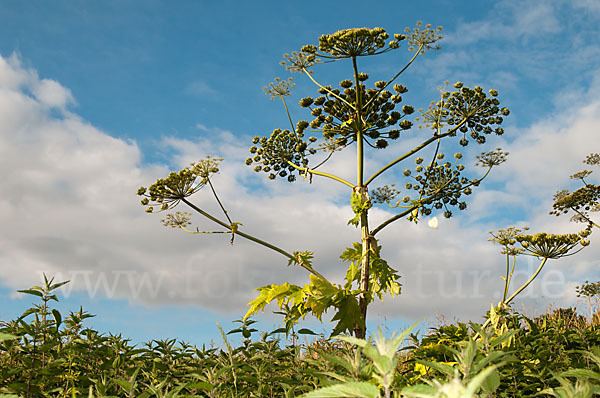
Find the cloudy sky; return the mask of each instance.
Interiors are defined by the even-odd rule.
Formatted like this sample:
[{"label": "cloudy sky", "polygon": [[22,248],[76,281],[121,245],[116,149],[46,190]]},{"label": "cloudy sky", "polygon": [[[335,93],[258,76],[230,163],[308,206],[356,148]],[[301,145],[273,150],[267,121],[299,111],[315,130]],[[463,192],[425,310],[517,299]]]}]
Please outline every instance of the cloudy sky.
[{"label": "cloudy sky", "polygon": [[[358,231],[345,223],[352,217],[347,186],[315,178],[313,182],[268,181],[244,165],[252,137],[286,126],[287,119],[280,102],[271,101],[262,89],[275,77],[289,77],[279,63],[282,54],[316,42],[320,35],[348,27],[379,26],[394,34],[419,21],[445,27],[441,51],[425,53],[400,80],[410,90],[403,97],[416,108],[427,106],[445,80],[498,89],[503,105],[511,108],[503,137],[491,137],[483,147],[472,143],[464,151],[470,176],[477,177],[482,171],[474,167],[474,154],[500,147],[511,155],[468,199],[468,209],[447,220],[440,219],[438,230],[401,220],[381,231],[382,256],[402,275],[403,295],[369,307],[369,326],[396,329],[421,319],[431,326],[438,319],[478,320],[502,292],[503,258],[488,240],[488,231],[515,225],[553,233],[575,232],[582,226],[548,214],[556,190],[578,187],[568,176],[582,169],[584,156],[600,150],[600,6],[596,0],[546,1],[438,1],[380,3],[380,9],[364,8],[364,2],[195,2],[127,1],[81,2],[11,2],[0,9],[0,320],[14,319],[36,301],[15,291],[39,284],[42,273],[71,282],[62,289],[58,306],[64,316],[80,307],[97,316],[87,323],[102,332],[121,333],[136,343],[170,337],[197,344],[219,342],[217,321],[228,331],[244,313],[258,286],[282,282],[305,283],[308,275],[300,268],[287,267],[287,259],[238,237],[232,247],[228,235],[191,235],[161,226],[161,216],[144,214],[136,190],[207,155],[225,158],[214,185],[234,221],[243,223],[242,230],[289,250],[314,250],[316,268],[336,283],[342,283],[345,268],[338,255],[360,236]],[[600,241],[593,235],[591,246],[575,256],[549,262],[538,281],[515,306],[531,316],[549,306],[576,305],[575,286],[586,280],[599,280]],[[378,81],[392,76],[413,55],[404,48],[360,65]],[[385,151],[370,153],[367,168],[370,172],[419,143],[427,133],[416,128]],[[354,150],[338,153],[325,168],[351,181],[355,179]],[[310,117],[295,105],[300,97],[314,93],[314,85],[302,76],[294,76],[297,84],[289,102],[294,120]],[[332,85],[350,76],[348,63],[316,67],[315,76]],[[256,318],[262,330],[273,330],[280,322],[272,307]],[[518,265],[516,281],[524,280],[539,262],[523,256]],[[192,200],[204,209],[219,213],[209,191],[200,191]],[[379,206],[370,213],[373,226],[393,215],[395,210]],[[409,163],[381,179],[381,183],[403,182],[401,172]],[[328,335],[332,325],[309,320],[305,325]],[[199,215],[192,220],[202,231],[216,228]]]}]

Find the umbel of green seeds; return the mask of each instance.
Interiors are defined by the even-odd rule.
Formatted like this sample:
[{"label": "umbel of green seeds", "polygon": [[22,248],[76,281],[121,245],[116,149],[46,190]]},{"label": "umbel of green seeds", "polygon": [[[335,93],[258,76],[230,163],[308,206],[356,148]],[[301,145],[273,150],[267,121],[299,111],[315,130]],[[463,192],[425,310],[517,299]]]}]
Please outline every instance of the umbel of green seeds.
[{"label": "umbel of green seeds", "polygon": [[219,172],[218,164],[224,159],[207,157],[195,163],[194,163],[178,172],[171,172],[168,177],[156,180],[156,182],[149,187],[142,187],[138,189],[137,194],[143,197],[140,202],[143,206],[147,206],[145,211],[151,213],[155,210],[154,206],[160,206],[159,211],[167,210],[176,206],[181,200],[190,196],[197,192],[206,185],[211,175]]}]

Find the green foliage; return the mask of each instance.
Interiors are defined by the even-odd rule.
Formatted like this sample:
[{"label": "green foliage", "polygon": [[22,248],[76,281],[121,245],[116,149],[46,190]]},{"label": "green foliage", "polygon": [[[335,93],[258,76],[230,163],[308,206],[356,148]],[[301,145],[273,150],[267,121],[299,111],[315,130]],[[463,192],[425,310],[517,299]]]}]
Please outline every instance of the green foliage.
[{"label": "green foliage", "polygon": [[287,283],[280,285],[268,285],[258,288],[260,295],[250,303],[250,307],[244,318],[246,319],[260,311],[272,301],[276,301],[279,308],[285,311],[284,323],[291,322],[290,327],[310,312],[321,321],[322,315],[331,307],[338,309],[332,320],[338,321],[333,330],[332,335],[336,335],[353,329],[357,320],[361,322],[361,315],[356,296],[358,292],[332,285],[327,281],[310,275],[311,283],[301,287]]},{"label": "green foliage", "polygon": [[[371,245],[370,259],[371,263],[370,274],[371,272],[371,281],[368,294],[370,301],[376,296],[383,300],[383,294],[388,293],[394,296],[399,295],[401,291],[401,285],[397,280],[401,278],[394,269],[390,267],[386,261],[380,257],[381,247],[374,241]],[[346,275],[346,281],[345,288],[349,289],[353,282],[357,282],[360,277],[359,269],[363,258],[360,243],[355,242],[352,247],[346,249],[340,257],[345,262],[350,263]]]},{"label": "green foliage", "polygon": [[369,210],[373,206],[370,200],[363,201],[363,196],[355,192],[352,192],[350,204],[353,211],[355,215],[353,218],[348,221],[348,225],[353,225],[357,228],[359,226],[361,215]]},{"label": "green foliage", "polygon": [[[21,397],[190,397],[296,397],[526,397],[543,396],[566,397],[592,397],[600,393],[600,327],[589,323],[573,309],[560,309],[533,319],[507,312],[496,313],[493,307],[489,315],[494,320],[488,326],[475,323],[440,326],[419,340],[412,327],[398,335],[385,338],[380,330],[371,341],[341,335],[327,341],[321,337],[306,345],[282,345],[265,332],[256,342],[252,337],[258,330],[251,326],[256,322],[249,319],[234,321],[240,325],[226,333],[220,327],[225,349],[199,348],[173,339],[153,340],[138,348],[120,335],[104,335],[83,326],[83,321],[91,316],[81,309],[64,318],[48,304],[58,299],[54,291],[66,282],[55,283],[45,277],[43,285],[21,291],[39,299],[43,304],[28,308],[18,320],[0,323],[0,396]],[[226,336],[232,334],[241,334],[242,346],[232,347]],[[348,260],[356,257],[355,248],[345,251]],[[410,333],[412,347],[403,343]]]}]

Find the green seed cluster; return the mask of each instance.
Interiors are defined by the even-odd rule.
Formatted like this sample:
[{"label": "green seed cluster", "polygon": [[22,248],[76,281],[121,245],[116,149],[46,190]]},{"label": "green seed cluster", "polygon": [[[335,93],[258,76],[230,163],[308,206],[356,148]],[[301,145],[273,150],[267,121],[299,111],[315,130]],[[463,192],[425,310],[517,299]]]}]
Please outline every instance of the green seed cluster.
[{"label": "green seed cluster", "polygon": [[[408,91],[405,86],[398,84],[393,86],[394,92],[382,89],[389,84],[383,81],[375,82],[375,88],[367,89],[365,84],[360,84],[358,99],[362,105],[366,105],[359,121],[356,116],[357,100],[356,88],[351,80],[342,80],[339,89],[329,86],[319,89],[320,96],[315,98],[307,97],[301,99],[298,105],[309,109],[314,119],[300,122],[296,133],[303,134],[306,128],[322,131],[323,138],[328,142],[321,148],[326,149],[338,149],[349,145],[357,140],[357,133],[361,131],[367,144],[375,148],[384,148],[388,146],[388,140],[397,140],[400,136],[402,131],[412,128],[412,123],[404,118],[415,111],[411,105],[403,105],[400,111],[395,109],[402,100],[402,94]],[[370,77],[365,72],[358,76],[362,83]]]},{"label": "green seed cluster", "polygon": [[502,246],[501,254],[516,255],[523,253],[525,250],[521,248],[517,248],[514,246],[517,242],[517,237],[529,229],[528,227],[518,228],[514,227],[510,227],[505,229],[500,229],[496,232],[492,231],[488,232],[493,236],[487,240],[489,240]]},{"label": "green seed cluster", "polygon": [[285,96],[290,96],[290,88],[296,85],[291,81],[293,80],[291,77],[286,80],[282,80],[279,78],[275,78],[273,83],[272,81],[268,87],[264,87],[264,91],[269,95],[270,95],[272,100]]},{"label": "green seed cluster", "polygon": [[426,50],[439,50],[440,46],[436,44],[442,37],[440,32],[444,29],[440,26],[434,29],[433,29],[431,23],[424,26],[421,21],[418,21],[415,28],[411,29],[409,28],[405,28],[405,36],[408,40],[409,48],[410,51],[414,51],[421,47],[420,53],[422,54],[426,52]]},{"label": "green seed cluster", "polygon": [[480,153],[480,155],[476,155],[477,161],[475,165],[485,167],[491,167],[496,166],[505,162],[509,153],[508,152],[504,152],[500,149],[502,148],[498,148],[494,151],[484,152]]},{"label": "green seed cluster", "polygon": [[596,153],[594,153],[587,156],[585,161],[584,162],[585,164],[592,165],[600,165],[600,154]]},{"label": "green seed cluster", "polygon": [[566,234],[549,234],[544,232],[533,235],[520,235],[516,236],[516,240],[522,246],[524,250],[535,256],[545,258],[554,259],[562,257],[566,255],[574,248],[580,244],[583,248],[591,243],[586,239],[591,233],[589,228],[578,233]]},{"label": "green seed cluster", "polygon": [[600,185],[596,186],[591,184],[588,184],[571,193],[567,190],[563,190],[554,195],[555,201],[553,205],[553,211],[549,213],[558,216],[558,215],[567,213],[571,209],[583,214],[587,215],[589,211],[596,211],[600,210],[597,204],[600,199]]},{"label": "green seed cluster", "polygon": [[[253,165],[256,172],[263,172],[268,173],[269,179],[274,179],[278,177],[286,178],[290,182],[295,181],[296,177],[294,172],[299,172],[302,176],[306,175],[295,167],[306,168],[309,162],[305,155],[316,153],[316,150],[307,148],[309,144],[301,138],[304,134],[286,130],[277,129],[268,137],[254,137],[252,143],[256,144],[250,148],[251,157],[246,159],[246,165]],[[310,137],[309,142],[317,141],[314,137]]]},{"label": "green seed cluster", "polygon": [[[600,212],[600,185],[589,184],[584,180],[593,172],[588,170],[583,170],[570,176],[571,179],[580,179],[584,186],[571,193],[569,190],[561,190],[554,195],[553,211],[549,213],[557,216],[568,213],[569,210],[573,210],[575,214],[571,219],[572,221],[588,223],[592,226],[592,222],[589,217],[589,212]],[[592,153],[582,162],[589,165],[600,165],[600,154]]]},{"label": "green seed cluster", "polygon": [[[542,258],[555,259],[568,255],[570,251],[579,245],[583,248],[591,243],[586,239],[591,233],[590,227],[578,233],[564,234],[549,234],[544,232],[531,235],[522,234],[530,228],[525,227],[521,229],[513,227],[505,229],[501,229],[496,232],[489,232],[493,236],[489,240],[504,246],[502,254],[516,255],[527,252],[531,255]],[[513,246],[518,242],[521,248]]]},{"label": "green seed cluster", "polygon": [[[464,195],[471,195],[470,185],[474,182],[465,177],[461,177],[461,173],[464,169],[463,164],[455,164],[454,166],[449,162],[442,163],[445,154],[439,154],[436,161],[434,161],[429,165],[423,167],[420,158],[415,160],[416,165],[415,169],[416,175],[413,177],[415,182],[413,185],[406,184],[405,188],[418,192],[420,198],[426,198],[420,211],[422,215],[430,215],[433,209],[445,209],[444,217],[449,218],[453,215],[448,206],[457,206],[459,210],[465,210],[467,206],[466,202],[458,200]],[[402,200],[406,202],[406,197]]]},{"label": "green seed cluster", "polygon": [[188,227],[191,223],[191,213],[187,212],[180,212],[178,211],[174,213],[166,215],[165,219],[162,219],[161,222],[164,226],[175,228],[183,228]]},{"label": "green seed cluster", "polygon": [[194,163],[178,172],[171,172],[168,177],[156,180],[156,182],[149,187],[142,187],[138,189],[137,194],[144,197],[140,202],[143,206],[147,206],[146,212],[152,213],[154,210],[154,206],[160,206],[159,212],[173,208],[183,199],[192,195],[201,189],[208,181],[209,176],[219,172],[218,164],[224,159],[207,157],[195,163]]},{"label": "green seed cluster", "polygon": [[[409,169],[404,170],[404,176],[410,178],[414,182],[408,182],[404,186],[408,193],[404,198],[397,202],[394,207],[400,206],[400,202],[406,205],[419,205],[420,215],[430,215],[434,209],[444,209],[444,217],[448,218],[452,216],[452,212],[448,207],[455,206],[461,211],[467,208],[466,202],[458,200],[464,195],[470,195],[472,191],[471,186],[479,184],[478,180],[471,180],[460,175],[465,165],[457,164],[453,165],[449,162],[443,162],[445,155],[440,153],[429,165],[423,166],[423,158],[416,158],[414,171]],[[389,203],[402,193],[392,184],[375,189],[372,196],[375,203]],[[454,156],[457,161],[462,158],[462,154],[458,153]],[[413,190],[419,199],[415,201]]]},{"label": "green seed cluster", "polygon": [[597,297],[600,293],[600,281],[598,282],[591,283],[587,280],[586,280],[583,285],[579,286],[576,287],[577,297],[590,297],[588,298]]},{"label": "green seed cluster", "polygon": [[[390,35],[382,28],[377,27],[373,29],[365,28],[357,28],[341,30],[329,35],[322,35],[319,39],[319,45],[318,50],[321,56],[326,54],[333,58],[347,58],[372,55],[378,54],[384,52],[387,48],[392,49],[399,48],[399,42],[406,39],[406,36],[399,34],[394,35],[394,39],[386,43]],[[302,47],[302,51],[311,54],[317,53],[317,48],[311,45]]]},{"label": "green seed cluster", "polygon": [[373,191],[371,195],[371,199],[372,203],[391,203],[402,191],[395,189],[395,183],[390,185],[386,185],[377,188]]},{"label": "green seed cluster", "polygon": [[[503,121],[503,116],[507,116],[510,112],[508,108],[499,108],[500,102],[497,97],[498,93],[495,89],[489,90],[489,96],[478,85],[472,89],[465,86],[460,81],[453,85],[456,90],[451,93],[447,91],[442,92],[442,99],[431,103],[427,111],[423,112],[419,120],[423,122],[425,126],[434,129],[434,134],[439,134],[444,126],[456,126],[463,137],[458,142],[463,146],[468,145],[467,135],[481,145],[486,142],[486,135],[493,133],[501,136],[504,132],[503,127],[498,127]],[[456,135],[455,131],[452,135]]]}]

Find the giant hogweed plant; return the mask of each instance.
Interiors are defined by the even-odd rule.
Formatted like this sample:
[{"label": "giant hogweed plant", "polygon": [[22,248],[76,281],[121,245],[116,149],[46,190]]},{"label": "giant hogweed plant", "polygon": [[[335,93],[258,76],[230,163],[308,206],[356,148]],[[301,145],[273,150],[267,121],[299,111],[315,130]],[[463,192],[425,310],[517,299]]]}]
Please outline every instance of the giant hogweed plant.
[{"label": "giant hogweed plant", "polygon": [[[465,210],[467,205],[462,197],[471,193],[497,164],[504,162],[507,154],[499,149],[478,155],[478,164],[486,169],[482,176],[471,178],[463,175],[462,154],[456,153],[451,161],[441,151],[442,140],[455,140],[464,147],[471,141],[484,145],[488,136],[504,134],[501,124],[510,111],[500,107],[497,90],[486,91],[478,86],[470,88],[459,82],[450,89],[442,89],[439,99],[433,101],[415,120],[421,124],[422,142],[408,151],[402,146],[392,161],[371,175],[366,174],[367,151],[393,150],[391,143],[408,136],[413,124],[410,118],[416,110],[410,105],[402,105],[402,95],[409,90],[397,81],[419,56],[437,48],[441,29],[418,23],[416,27],[391,36],[382,28],[347,29],[321,36],[317,45],[304,45],[300,51],[285,55],[282,63],[290,72],[302,74],[317,86],[317,96],[301,98],[299,105],[310,113],[309,120],[295,121],[286,101],[294,84],[291,79],[277,79],[265,90],[271,97],[282,101],[289,123],[288,128],[277,128],[268,136],[254,138],[246,164],[273,180],[283,178],[292,183],[299,178],[310,183],[313,178],[324,178],[347,187],[354,214],[348,223],[360,229],[360,240],[342,253],[341,258],[349,264],[344,283],[336,284],[324,277],[312,263],[313,251],[288,251],[244,231],[241,222],[231,220],[211,181],[222,159],[208,157],[137,191],[147,212],[168,211],[182,203],[221,227],[217,232],[191,228],[191,213],[180,211],[166,215],[163,224],[193,233],[223,233],[231,235],[231,243],[237,235],[276,251],[288,259],[288,265],[302,266],[309,274],[309,282],[303,286],[288,283],[258,287],[258,297],[250,303],[245,319],[262,310],[269,303],[275,301],[283,313],[287,330],[310,313],[321,320],[323,313],[331,309],[335,310],[333,335],[349,332],[362,339],[366,334],[367,306],[376,298],[383,299],[384,294],[398,295],[401,291],[400,276],[382,257],[377,234],[393,222],[405,218],[417,224],[420,217],[442,212],[445,217],[452,217],[452,209]],[[404,41],[413,55],[390,79],[369,83],[369,75],[358,66],[360,60],[398,50]],[[323,169],[328,161],[341,150],[354,150],[356,154],[356,172],[354,176],[335,175]],[[334,62],[348,62],[350,75],[337,86],[319,82],[314,73],[316,67]],[[223,212],[224,218],[219,218],[194,204],[190,197],[207,185]],[[414,166],[403,170],[403,190],[391,185],[380,186],[369,191],[383,173],[396,168],[413,158]],[[375,227],[369,224],[369,210],[375,205],[389,206],[395,214]]]}]

